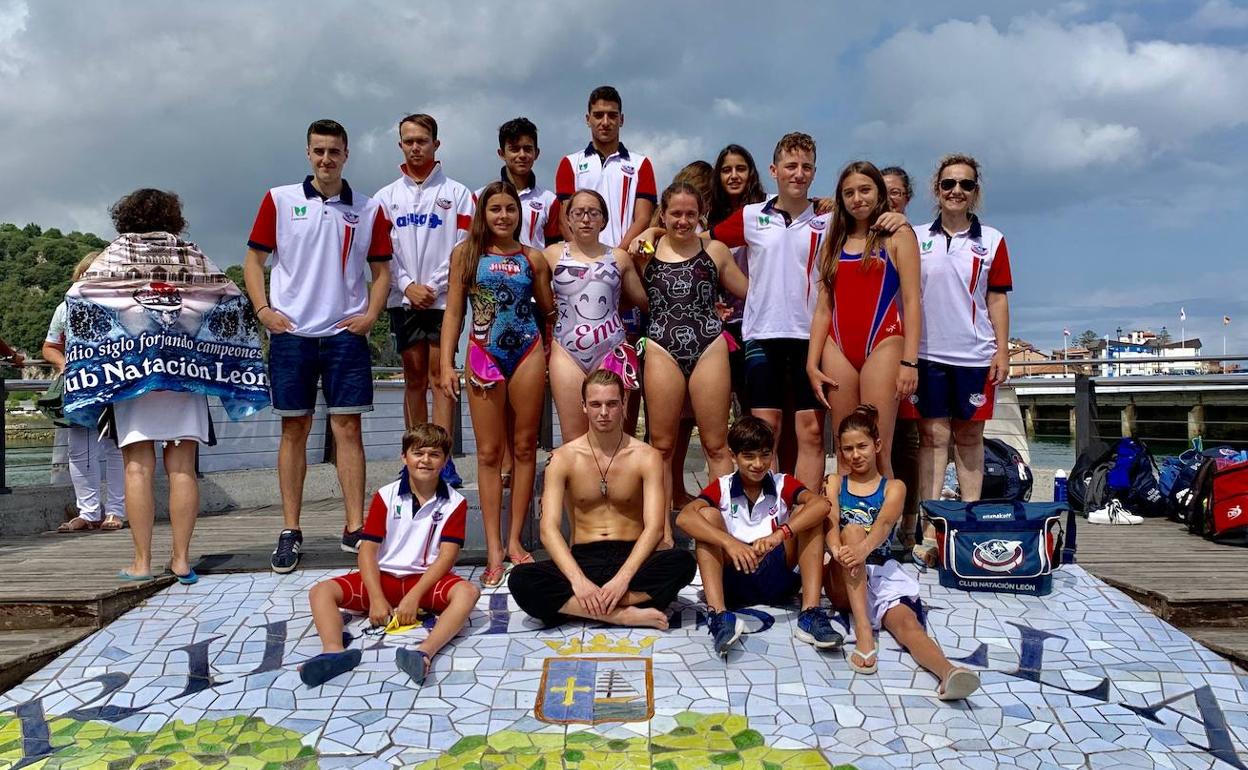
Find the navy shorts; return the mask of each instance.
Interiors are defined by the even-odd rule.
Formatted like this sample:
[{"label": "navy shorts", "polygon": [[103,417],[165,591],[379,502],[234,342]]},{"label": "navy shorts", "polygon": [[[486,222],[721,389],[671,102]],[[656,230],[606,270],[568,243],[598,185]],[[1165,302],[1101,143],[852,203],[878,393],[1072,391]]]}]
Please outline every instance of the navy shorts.
[{"label": "navy shorts", "polygon": [[992,417],[995,400],[995,386],[989,379],[989,367],[973,367],[959,366],[918,359],[918,383],[916,391],[907,402],[903,402],[898,415],[904,419],[953,419],[967,421],[986,421]]},{"label": "navy shorts", "polygon": [[723,568],[723,588],[726,607],[732,609],[761,605],[781,605],[787,603],[801,586],[800,575],[787,565],[786,549],[781,545],[775,548],[764,557],[755,573],[741,573],[730,561],[726,561]]},{"label": "navy shorts", "polygon": [[270,335],[268,363],[273,411],[280,416],[305,416],[314,414],[319,379],[330,414],[357,414],[373,410],[373,389],[370,352],[366,338],[345,330],[328,337],[306,337],[288,333]]},{"label": "navy shorts", "polygon": [[421,342],[437,346],[440,342],[441,329],[445,310],[432,308],[418,309],[403,307],[395,307],[387,310],[397,351],[401,352]]},{"label": "navy shorts", "polygon": [[806,373],[806,363],[809,340],[793,338],[746,340],[744,356],[745,362],[745,382],[750,409],[785,409],[787,398],[791,396],[792,408],[796,411],[823,409],[812,388]]}]

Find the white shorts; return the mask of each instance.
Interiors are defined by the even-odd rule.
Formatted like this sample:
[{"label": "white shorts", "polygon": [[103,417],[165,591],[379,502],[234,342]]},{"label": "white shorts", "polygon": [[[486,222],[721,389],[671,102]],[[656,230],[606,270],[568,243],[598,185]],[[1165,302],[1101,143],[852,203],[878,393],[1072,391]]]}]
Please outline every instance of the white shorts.
[{"label": "white shorts", "polygon": [[881,565],[867,564],[867,598],[872,627],[877,630],[881,628],[884,615],[892,608],[902,603],[903,599],[908,599],[916,603],[919,598],[919,582],[913,577],[904,571],[898,561],[890,560]]}]

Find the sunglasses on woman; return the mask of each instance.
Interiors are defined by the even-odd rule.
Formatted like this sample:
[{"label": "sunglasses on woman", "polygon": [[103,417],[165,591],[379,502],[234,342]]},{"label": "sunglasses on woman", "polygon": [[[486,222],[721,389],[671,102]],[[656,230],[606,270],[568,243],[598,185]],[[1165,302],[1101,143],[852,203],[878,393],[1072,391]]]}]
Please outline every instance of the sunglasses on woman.
[{"label": "sunglasses on woman", "polygon": [[964,192],[972,192],[976,190],[978,185],[977,180],[967,179],[958,179],[947,178],[940,180],[939,185],[940,189],[947,192],[952,190],[959,185]]}]

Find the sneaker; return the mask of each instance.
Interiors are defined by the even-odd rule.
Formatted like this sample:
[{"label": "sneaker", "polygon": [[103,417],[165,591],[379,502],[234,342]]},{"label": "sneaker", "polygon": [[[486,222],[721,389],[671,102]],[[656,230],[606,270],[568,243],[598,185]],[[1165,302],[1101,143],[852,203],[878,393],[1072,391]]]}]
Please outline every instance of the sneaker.
[{"label": "sneaker", "polygon": [[360,664],[362,657],[362,650],[357,649],[320,654],[306,661],[299,668],[299,674],[302,682],[309,688],[318,687],[333,678],[352,670]]},{"label": "sneaker", "polygon": [[462,478],[457,472],[454,463],[453,458],[448,457],[447,462],[441,472],[441,479],[447,483],[450,487],[457,489],[461,488],[464,482]]},{"label": "sneaker", "polygon": [[1087,519],[1090,524],[1130,525],[1137,525],[1143,522],[1144,518],[1132,514],[1124,508],[1118,500],[1112,499],[1101,508],[1089,512]]},{"label": "sneaker", "polygon": [[286,574],[291,572],[296,568],[301,557],[302,534],[300,530],[286,529],[280,533],[276,547],[272,554],[271,561],[272,570],[279,574]]},{"label": "sneaker", "polygon": [[741,636],[745,630],[745,623],[733,613],[728,611],[721,612],[711,612],[708,619],[708,628],[713,640],[713,645],[716,653],[721,656],[726,656],[730,648]]},{"label": "sneaker", "polygon": [[843,644],[844,639],[842,635],[834,630],[825,612],[821,608],[813,607],[801,611],[793,633],[798,640],[811,644],[820,649],[836,648]]},{"label": "sneaker", "polygon": [[344,528],[340,545],[342,551],[358,554],[363,527],[352,531]]}]

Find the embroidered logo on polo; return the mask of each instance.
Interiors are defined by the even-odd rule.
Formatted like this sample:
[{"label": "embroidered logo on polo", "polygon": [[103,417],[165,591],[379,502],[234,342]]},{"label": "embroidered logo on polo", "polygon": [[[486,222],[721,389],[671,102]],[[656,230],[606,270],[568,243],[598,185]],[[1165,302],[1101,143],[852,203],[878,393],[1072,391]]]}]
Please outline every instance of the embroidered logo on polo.
[{"label": "embroidered logo on polo", "polygon": [[627,175],[631,175],[635,174],[635,167],[631,165],[627,164],[621,164],[621,169],[623,173]]},{"label": "embroidered logo on polo", "polygon": [[972,244],[971,249],[973,253],[979,256],[986,256],[988,253],[988,248],[980,244]]},{"label": "embroidered logo on polo", "polygon": [[584,172],[588,171],[589,167],[588,161],[581,161],[578,165],[577,169],[578,173],[580,172]]},{"label": "embroidered logo on polo", "polygon": [[827,224],[827,220],[820,218],[813,218],[809,224],[810,228],[815,231],[820,231],[824,230]]},{"label": "embroidered logo on polo", "polygon": [[292,206],[292,220],[307,219],[307,205],[303,206]]},{"label": "embroidered logo on polo", "polygon": [[1021,565],[1024,557],[1021,541],[1000,539],[995,539],[976,544],[971,555],[972,562],[976,567],[990,572],[999,573],[1009,572]]},{"label": "embroidered logo on polo", "polygon": [[933,247],[933,240],[930,240],[921,242],[921,253],[927,253],[931,251]]},{"label": "embroidered logo on polo", "polygon": [[758,219],[758,223],[759,227],[768,227],[771,223],[771,219],[769,215],[759,215]]},{"label": "embroidered logo on polo", "polygon": [[532,200],[528,202],[530,207],[536,210],[541,210],[544,208],[544,204],[540,201],[536,200]]},{"label": "embroidered logo on polo", "polygon": [[349,224],[358,224],[360,220],[359,215],[353,212],[345,211],[342,215],[345,222]]},{"label": "embroidered logo on polo", "polygon": [[441,208],[447,210],[451,209],[453,207],[453,203],[450,199],[444,198],[438,198],[436,201],[436,205]]}]

